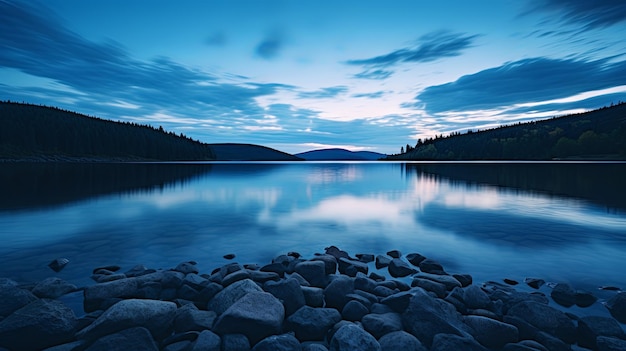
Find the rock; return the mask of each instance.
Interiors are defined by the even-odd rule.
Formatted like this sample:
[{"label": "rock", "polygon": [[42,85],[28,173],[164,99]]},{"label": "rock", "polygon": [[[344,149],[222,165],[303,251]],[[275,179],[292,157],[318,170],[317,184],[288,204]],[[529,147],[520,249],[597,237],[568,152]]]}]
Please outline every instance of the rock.
[{"label": "rock", "polygon": [[356,300],[350,300],[344,307],[341,314],[344,320],[353,321],[361,321],[362,317],[369,313],[369,309],[362,303]]},{"label": "rock", "polygon": [[38,299],[18,309],[8,316],[0,321],[0,346],[12,350],[39,350],[48,347],[65,343],[71,341],[76,330],[77,324],[77,320],[72,310],[59,301],[44,299]]},{"label": "rock", "polygon": [[337,260],[334,256],[325,254],[323,255],[318,255],[314,257],[311,261],[320,261],[324,262],[326,275],[333,274],[335,274],[337,270]]},{"label": "rock", "polygon": [[217,316],[215,312],[200,310],[193,304],[189,304],[177,309],[174,319],[174,329],[176,332],[199,331],[211,328]]},{"label": "rock", "polygon": [[196,262],[190,261],[186,262],[183,262],[177,265],[173,270],[176,271],[186,274],[193,273],[198,274],[199,272]]},{"label": "rock", "polygon": [[29,291],[25,289],[18,288],[17,286],[7,284],[0,287],[0,317],[4,317],[8,316],[15,311],[23,307],[36,300],[38,298]]},{"label": "rock", "polygon": [[136,265],[124,274],[127,278],[138,277],[146,275],[154,272],[156,271],[152,269],[148,269],[146,266],[142,265]]},{"label": "rock", "polygon": [[280,278],[284,277],[286,270],[287,272],[287,267],[284,265],[280,263],[272,263],[264,266],[260,268],[261,273],[262,272],[269,272],[277,274]]},{"label": "rock", "polygon": [[350,259],[350,258],[349,254],[345,251],[341,250],[334,246],[330,246],[330,247],[325,248],[325,253],[334,257],[338,260],[337,261],[341,258],[343,258]]},{"label": "rock", "polygon": [[479,287],[475,285],[470,285],[463,290],[463,301],[467,307],[471,309],[480,309],[487,308],[490,302],[489,296]]},{"label": "rock", "polygon": [[226,334],[221,337],[222,343],[222,351],[250,351],[250,344],[247,337],[242,334]]},{"label": "rock", "polygon": [[306,305],[313,307],[324,307],[324,297],[323,292],[325,291],[321,288],[313,287],[301,287],[305,300]]},{"label": "rock", "polygon": [[279,275],[277,273],[273,272],[265,272],[257,270],[247,270],[247,272],[249,276],[249,278],[258,283],[262,284],[268,281],[278,281],[281,279]]},{"label": "rock", "polygon": [[305,261],[299,263],[294,267],[295,271],[303,277],[313,286],[322,288],[326,286],[327,282],[326,275],[326,264],[321,261]]},{"label": "rock", "polygon": [[190,351],[220,351],[221,341],[220,337],[216,334],[208,330],[203,330],[198,336]]},{"label": "rock", "polygon": [[609,299],[605,304],[606,307],[614,318],[618,320],[621,323],[626,323],[626,292],[620,292]]},{"label": "rock", "polygon": [[56,259],[55,259],[48,264],[49,268],[56,272],[60,272],[69,262],[70,261],[66,258],[58,258]]},{"label": "rock", "polygon": [[372,254],[356,254],[355,256],[362,262],[367,263],[372,262],[375,260],[375,256]]},{"label": "rock", "polygon": [[426,257],[418,253],[410,253],[406,255],[407,262],[408,260],[413,266],[418,267],[419,267],[419,264],[426,259]]},{"label": "rock", "polygon": [[506,278],[503,279],[503,280],[506,284],[514,286],[514,285],[518,285],[520,283],[517,281],[512,279]]},{"label": "rock", "polygon": [[[94,274],[111,274],[120,270],[121,268],[120,266],[116,265],[110,265],[106,266],[102,266],[94,268],[92,272]],[[107,273],[102,273],[104,272],[109,272]]]},{"label": "rock", "polygon": [[565,283],[558,283],[553,289],[551,293],[552,299],[557,303],[565,307],[570,307],[575,304],[576,300],[576,293],[571,286]]},{"label": "rock", "polygon": [[262,340],[257,344],[253,347],[252,351],[301,351],[302,349],[299,341],[293,335],[289,334],[284,334],[280,335],[273,335],[266,338]]},{"label": "rock", "polygon": [[246,335],[252,345],[269,335],[276,334],[280,332],[285,314],[283,304],[270,293],[260,292],[249,292],[234,303],[220,316],[214,326],[213,330],[219,334],[227,334],[236,333]]},{"label": "rock", "polygon": [[88,351],[124,351],[128,350],[141,351],[157,351],[159,350],[149,331],[145,328],[141,327],[134,327],[101,337],[85,350]]},{"label": "rock", "polygon": [[590,306],[594,304],[597,300],[597,297],[596,297],[590,292],[579,290],[577,290],[575,294],[575,302],[577,306],[585,308]]},{"label": "rock", "polygon": [[[84,350],[86,346],[84,342],[82,341],[73,341],[75,342],[71,342],[59,345],[53,346],[49,348],[44,349],[43,351],[73,351]],[[4,350],[6,349],[0,348],[0,350]]]},{"label": "rock", "polygon": [[463,337],[455,334],[451,334],[439,333],[433,337],[431,351],[450,351],[454,350],[471,351],[488,351],[488,350],[471,337]]},{"label": "rock", "polygon": [[235,258],[236,257],[235,254],[229,253],[231,254],[227,254],[223,256],[224,259],[231,260]]},{"label": "rock", "polygon": [[354,292],[354,280],[348,277],[344,276],[337,276],[336,279],[332,280],[324,290],[324,297],[327,307],[335,308],[339,311],[343,310],[343,308],[349,300],[349,298],[345,296]]},{"label": "rock", "polygon": [[599,347],[596,342],[598,336],[616,337],[619,338],[624,339],[626,336],[620,325],[615,319],[606,317],[596,316],[589,316],[587,317],[582,317],[578,322],[577,334],[578,338],[578,343],[580,346],[595,350]]},{"label": "rock", "polygon": [[399,313],[391,312],[393,313],[375,314],[368,314],[362,318],[361,322],[365,330],[371,334],[377,339],[381,337],[386,334],[397,331],[401,331],[403,327],[401,315]]},{"label": "rock", "polygon": [[[199,295],[199,291],[195,289],[188,285],[182,285],[177,291],[177,297],[185,300],[192,301],[197,299]],[[141,296],[142,298],[145,296]]]},{"label": "rock", "polygon": [[328,351],[328,350],[324,345],[317,343],[311,343],[307,342],[301,344],[302,348],[302,351]]},{"label": "rock", "polygon": [[387,255],[395,259],[399,259],[402,255],[400,251],[398,250],[391,250],[386,253]]},{"label": "rock", "polygon": [[391,262],[391,259],[385,256],[379,255],[377,255],[375,259],[375,267],[378,269],[388,267]]},{"label": "rock", "polygon": [[541,344],[547,349],[551,351],[571,351],[571,346],[555,336],[554,336],[543,331],[538,331],[535,335],[534,339]]},{"label": "rock", "polygon": [[428,279],[419,278],[415,277],[410,285],[413,287],[418,287],[430,292],[433,292],[437,297],[442,298],[446,297],[447,291],[446,287],[444,284]]},{"label": "rock", "polygon": [[153,300],[127,299],[129,300],[123,300],[115,304],[108,309],[90,325],[76,334],[77,339],[94,340],[106,335],[118,332],[125,329],[136,327],[144,327],[149,330],[154,339],[160,339],[168,334],[172,331],[174,317],[177,309],[176,304],[172,302]]},{"label": "rock", "polygon": [[161,349],[163,351],[186,351],[190,349],[193,345],[192,341],[186,340],[185,340],[177,342],[171,343]]},{"label": "rock", "polygon": [[66,294],[77,290],[76,286],[56,277],[51,277],[43,280],[35,285],[35,287],[30,291],[39,298],[47,298],[54,299]]},{"label": "rock", "polygon": [[423,346],[419,340],[412,335],[406,332],[402,331],[396,331],[384,335],[378,340],[381,347],[381,351],[427,351],[427,349]]},{"label": "rock", "polygon": [[[338,269],[341,274],[345,274],[351,276],[355,276],[357,272],[361,272],[367,274],[369,269],[366,263],[358,261],[345,258],[339,258],[338,261]],[[354,267],[356,271],[354,275],[349,273],[350,267]]]},{"label": "rock", "polygon": [[385,280],[386,279],[385,276],[378,274],[375,272],[370,272],[369,276],[367,277],[377,282],[381,282]]},{"label": "rock", "polygon": [[410,300],[407,308],[402,315],[402,319],[405,330],[415,336],[429,348],[433,343],[433,337],[437,334],[452,334],[467,338],[469,335],[466,330],[467,326],[463,324],[458,315],[455,308],[450,304],[442,300],[434,298],[427,293],[423,289],[417,288],[412,290],[414,293]]},{"label": "rock", "polygon": [[482,316],[471,315],[463,317],[463,322],[470,327],[470,332],[479,343],[488,348],[495,349],[499,349],[508,343],[516,343],[519,339],[519,335],[518,330],[515,326]]},{"label": "rock", "polygon": [[117,280],[86,287],[84,291],[84,310],[88,313],[96,310],[101,309],[101,305],[104,300],[114,298],[130,298],[137,297],[139,286],[137,278],[127,278],[125,279]]},{"label": "rock", "polygon": [[550,351],[541,344],[533,340],[523,340],[517,343],[510,343],[506,345],[503,349],[503,351]]},{"label": "rock", "polygon": [[379,344],[373,336],[357,326],[353,324],[349,324],[343,326],[335,333],[330,342],[330,351],[380,351],[381,349]]},{"label": "rock", "polygon": [[239,299],[250,292],[262,292],[263,290],[255,283],[249,279],[244,279],[244,280],[233,283],[219,292],[209,301],[207,309],[215,312],[219,315],[223,313]]},{"label": "rock", "polygon": [[531,287],[531,288],[538,289],[545,284],[545,281],[542,279],[537,278],[533,278],[527,277],[524,281],[527,285]]},{"label": "rock", "polygon": [[463,287],[466,287],[472,284],[473,283],[473,279],[471,275],[469,274],[454,274],[451,276],[461,283],[462,288]]},{"label": "rock", "polygon": [[438,262],[432,259],[427,258],[421,262],[420,261],[419,267],[421,271],[426,273],[441,274],[445,274],[445,272],[442,265]]},{"label": "rock", "polygon": [[426,279],[445,285],[447,290],[451,290],[457,287],[462,287],[462,284],[455,278],[453,276],[437,274],[431,274],[422,272],[414,276],[422,279]]},{"label": "rock", "polygon": [[388,266],[388,270],[391,276],[395,278],[408,276],[417,272],[416,270],[410,267],[407,263],[403,261],[399,258],[393,258]]},{"label": "rock", "polygon": [[277,299],[281,300],[285,308],[285,313],[287,316],[292,314],[301,307],[305,305],[305,298],[299,283],[296,279],[291,278],[283,280],[277,282],[269,281],[264,284],[264,290],[274,295]]},{"label": "rock", "polygon": [[299,285],[302,286],[311,286],[311,284],[302,276],[299,273],[295,272],[295,265],[294,268],[294,272],[290,274],[289,274],[287,278],[292,278],[297,280]]},{"label": "rock", "polygon": [[596,341],[598,346],[598,351],[621,351],[626,350],[626,340],[622,340],[617,338],[611,337],[599,336]]},{"label": "rock", "polygon": [[[250,273],[246,270],[239,270],[226,275],[222,280],[222,284],[225,288],[235,282],[250,278]],[[263,273],[272,273],[270,272],[260,272]],[[273,274],[277,276],[276,272],[271,274]]]},{"label": "rock", "polygon": [[373,291],[373,294],[384,298],[392,295],[398,292],[398,291],[392,289],[382,285],[378,285]]},{"label": "rock", "polygon": [[375,288],[379,285],[373,280],[361,273],[359,273],[354,280],[354,289],[357,290],[361,290],[366,292],[373,293]]},{"label": "rock", "polygon": [[527,322],[540,330],[544,331],[557,337],[570,345],[576,341],[576,329],[574,324],[563,312],[544,304],[531,301],[523,301],[518,303],[508,310],[507,315],[516,317]]},{"label": "rock", "polygon": [[309,341],[322,340],[330,328],[341,320],[341,316],[337,310],[333,308],[313,308],[309,306],[304,306],[298,310],[288,318],[286,325],[288,329],[294,331],[297,338],[302,341]]},{"label": "rock", "polygon": [[414,292],[410,291],[400,292],[389,296],[381,300],[381,303],[390,307],[394,311],[400,313],[404,312],[404,310],[408,307],[410,299],[414,296]]}]

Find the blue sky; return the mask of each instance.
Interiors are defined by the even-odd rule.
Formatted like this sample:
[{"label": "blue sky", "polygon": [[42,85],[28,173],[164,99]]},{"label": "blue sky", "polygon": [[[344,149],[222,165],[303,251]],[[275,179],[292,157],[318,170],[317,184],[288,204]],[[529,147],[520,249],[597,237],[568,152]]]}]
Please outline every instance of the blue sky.
[{"label": "blue sky", "polygon": [[626,100],[626,4],[621,0],[572,1],[564,0],[494,1],[245,1],[83,0],[11,1],[0,0],[0,99],[55,106],[103,118],[151,124],[210,143],[235,142],[261,144],[292,153],[328,147],[396,153],[403,145],[436,135],[551,117],[595,108]]}]

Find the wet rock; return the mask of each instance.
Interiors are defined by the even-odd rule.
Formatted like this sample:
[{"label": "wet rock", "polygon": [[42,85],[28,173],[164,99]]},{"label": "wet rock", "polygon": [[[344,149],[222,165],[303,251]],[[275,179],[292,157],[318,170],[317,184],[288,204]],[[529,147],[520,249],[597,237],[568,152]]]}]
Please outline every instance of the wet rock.
[{"label": "wet rock", "polygon": [[259,271],[265,272],[269,272],[276,273],[279,277],[283,278],[287,270],[286,266],[280,263],[272,263],[261,267]]},{"label": "wet rock", "polygon": [[222,282],[225,278],[227,276],[238,271],[243,271],[243,267],[238,263],[234,262],[225,265],[219,268],[219,275]]},{"label": "wet rock", "polygon": [[231,254],[227,254],[223,256],[224,259],[231,260],[235,258],[236,257],[235,254],[229,253]]},{"label": "wet rock", "polygon": [[[86,348],[86,344],[82,341],[75,341],[71,342],[54,346],[45,349],[42,351],[74,351],[83,350]],[[0,350],[4,350],[6,349],[0,347]]]},{"label": "wet rock", "polygon": [[208,330],[203,330],[199,335],[190,351],[220,351],[221,341],[220,337],[216,334]]},{"label": "wet rock", "polygon": [[56,272],[60,272],[69,262],[70,261],[66,258],[58,258],[56,259],[55,259],[48,264],[49,268]]},{"label": "wet rock", "polygon": [[576,293],[571,286],[565,283],[558,283],[553,289],[551,293],[552,299],[557,303],[565,307],[570,307],[575,304],[576,300]]},{"label": "wet rock", "polygon": [[292,314],[301,307],[305,305],[305,298],[299,283],[296,279],[290,278],[278,282],[270,281],[264,284],[264,290],[270,293],[278,299],[281,300],[285,308],[285,314],[290,315]]},{"label": "wet rock", "polygon": [[76,334],[77,339],[94,340],[106,335],[118,332],[125,329],[136,327],[143,327],[149,330],[155,339],[159,339],[170,333],[173,328],[173,322],[177,308],[173,302],[153,300],[127,299],[129,300],[123,300],[115,304],[108,309],[90,325]]},{"label": "wet rock", "polygon": [[435,274],[423,273],[423,272],[416,275],[415,277],[422,279],[427,279],[444,285],[447,290],[451,290],[456,287],[460,287],[463,285],[459,281],[452,276],[447,275]]},{"label": "wet rock", "polygon": [[386,253],[387,255],[395,259],[399,259],[402,255],[400,251],[398,250],[391,250]]},{"label": "wet rock", "polygon": [[324,307],[324,297],[323,292],[325,291],[321,288],[313,287],[301,287],[302,292],[304,296],[306,305],[313,307]]},{"label": "wet rock", "polygon": [[384,297],[382,298],[390,296],[398,292],[399,291],[393,290],[390,288],[382,285],[378,285],[373,291],[373,295],[374,294],[377,296]]},{"label": "wet rock", "polygon": [[422,272],[436,274],[445,274],[445,272],[442,265],[437,261],[432,259],[427,258],[421,262],[420,261],[419,267]]},{"label": "wet rock", "polygon": [[302,348],[302,351],[328,351],[328,350],[324,345],[317,343],[310,343],[306,342],[308,343],[303,343],[301,344]]},{"label": "wet rock", "polygon": [[[345,274],[351,276],[355,276],[357,272],[361,272],[367,275],[369,267],[365,263],[358,261],[345,258],[340,258],[338,261],[338,269],[341,274]],[[350,273],[354,272],[355,274]],[[353,269],[350,268],[353,267]]]},{"label": "wet rock", "polygon": [[198,274],[199,272],[196,262],[190,261],[186,262],[183,262],[177,265],[173,270],[176,271],[186,274],[193,273]]},{"label": "wet rock", "polygon": [[418,253],[410,253],[406,255],[407,262],[408,260],[413,266],[418,267],[419,267],[419,264],[426,259],[426,257]]},{"label": "wet rock", "polygon": [[539,278],[535,278],[527,277],[529,278],[525,278],[524,282],[529,286],[532,288],[537,289],[538,289],[545,284],[545,280]]},{"label": "wet rock", "polygon": [[394,311],[400,313],[404,312],[408,306],[410,300],[414,294],[411,290],[407,292],[400,292],[389,296],[381,300],[381,303],[386,305],[390,307]]},{"label": "wet rock", "polygon": [[501,350],[506,351],[550,351],[541,344],[533,340],[523,340],[517,343],[509,343]]},{"label": "wet rock", "polygon": [[392,313],[376,314],[368,314],[362,318],[361,322],[365,330],[371,334],[377,339],[381,338],[384,335],[393,332],[397,331],[401,331],[403,328],[401,315],[397,313],[393,312]]},{"label": "wet rock", "polygon": [[474,351],[488,351],[488,349],[479,344],[477,341],[470,337],[464,337],[454,334],[449,334],[441,333],[434,336],[432,344],[431,351],[449,351],[453,350]]},{"label": "wet rock", "polygon": [[355,256],[362,262],[367,263],[372,262],[375,260],[375,256],[372,254],[356,254]]},{"label": "wet rock", "polygon": [[381,282],[386,280],[385,276],[380,275],[375,272],[370,272],[369,276],[368,277],[373,280],[377,282]]},{"label": "wet rock", "polygon": [[419,278],[415,277],[410,285],[413,287],[418,287],[430,292],[433,292],[437,297],[442,298],[446,297],[447,291],[446,287],[444,284],[428,279]]},{"label": "wet rock", "polygon": [[544,346],[547,349],[551,351],[571,351],[571,346],[567,343],[557,337],[543,331],[539,331],[534,337],[534,339]]},{"label": "wet rock", "polygon": [[36,300],[38,298],[29,291],[25,289],[18,288],[16,285],[6,284],[0,287],[0,317],[5,317],[9,315],[15,311],[23,307]]},{"label": "wet rock", "polygon": [[77,290],[76,286],[56,277],[51,277],[43,280],[35,285],[35,287],[30,291],[39,298],[47,298],[54,299],[66,294]]},{"label": "wet rock", "polygon": [[128,278],[138,277],[153,273],[156,271],[153,269],[148,269],[146,266],[142,265],[136,265],[130,270],[124,273],[124,275]]},{"label": "wet rock", "polygon": [[247,279],[233,283],[215,295],[208,303],[208,310],[211,310],[215,312],[219,315],[223,313],[238,300],[248,293],[253,292],[262,292],[263,290],[255,283],[251,279]]},{"label": "wet rock", "polygon": [[122,268],[121,267],[117,265],[109,265],[107,266],[102,266],[94,268],[92,272],[94,274],[106,274],[108,275],[118,271]]},{"label": "wet rock", "polygon": [[621,323],[626,323],[626,292],[620,292],[612,297],[607,301],[605,305],[613,317]]},{"label": "wet rock", "polygon": [[286,324],[289,330],[294,331],[297,338],[302,341],[309,341],[322,340],[331,327],[341,320],[341,316],[337,310],[333,308],[313,308],[309,306],[304,306],[298,310],[288,318]]},{"label": "wet rock", "polygon": [[250,351],[250,344],[246,336],[242,334],[226,334],[221,336],[222,344],[222,351]]},{"label": "wet rock", "polygon": [[369,309],[373,303],[377,303],[379,299],[379,297],[373,294],[363,291],[359,290],[355,290],[354,294],[349,294],[345,296],[351,300],[349,301],[355,300],[359,302]]},{"label": "wet rock", "polygon": [[322,261],[306,261],[298,263],[294,268],[294,270],[310,283],[310,285],[321,288],[326,286],[327,282],[326,275],[326,264]]},{"label": "wet rock", "polygon": [[391,262],[391,258],[381,255],[377,255],[375,259],[375,265],[376,269],[379,269],[383,268],[388,267]]},{"label": "wet rock", "polygon": [[396,331],[384,335],[378,340],[381,347],[381,351],[427,351],[427,349],[423,346],[419,340],[412,335],[406,332],[402,331]]},{"label": "wet rock", "polygon": [[337,262],[341,258],[343,258],[350,259],[350,258],[349,254],[345,251],[341,250],[334,246],[330,246],[330,247],[325,248],[325,253],[332,256],[336,258]]},{"label": "wet rock", "polygon": [[590,292],[579,290],[577,290],[575,294],[575,301],[576,305],[583,308],[588,307],[592,305],[597,301],[597,297],[596,297]]},{"label": "wet rock", "polygon": [[344,320],[353,321],[360,321],[365,315],[369,313],[369,309],[362,303],[356,300],[350,300],[344,307],[341,314]]},{"label": "wet rock", "polygon": [[262,284],[268,281],[279,281],[280,277],[277,273],[273,272],[265,272],[257,270],[247,270],[247,272],[249,276],[249,278],[258,283]]},{"label": "wet rock", "polygon": [[59,301],[44,299],[38,299],[20,308],[5,318],[0,321],[0,346],[12,350],[39,350],[48,347],[65,343],[71,341],[76,330],[77,320],[72,310]]},{"label": "wet rock", "polygon": [[357,326],[353,324],[348,324],[343,326],[335,333],[330,342],[329,351],[380,351],[381,349],[379,344],[373,336]]},{"label": "wet rock", "polygon": [[626,340],[624,340],[612,337],[599,336],[596,341],[598,346],[598,351],[621,351],[626,350]]},{"label": "wet rock", "polygon": [[[199,295],[199,291],[193,288],[188,285],[182,285],[177,291],[177,297],[180,299],[191,301],[197,299],[198,295]],[[145,296],[139,296],[143,298]]]},{"label": "wet rock", "polygon": [[479,343],[488,348],[497,349],[501,348],[508,343],[516,343],[519,339],[519,335],[518,330],[515,326],[482,316],[471,315],[463,317],[463,322],[470,327],[470,332]]},{"label": "wet rock", "polygon": [[333,274],[335,274],[337,270],[337,260],[334,256],[325,254],[323,255],[317,255],[310,261],[319,261],[324,262],[326,275]]},{"label": "wet rock", "polygon": [[490,301],[489,296],[479,287],[475,285],[470,285],[463,290],[463,300],[466,306],[471,309],[479,309],[488,308]]},{"label": "wet rock", "polygon": [[514,286],[514,285],[518,285],[520,283],[517,281],[512,279],[506,278],[502,280],[506,283],[506,284]]},{"label": "wet rock", "polygon": [[462,287],[466,287],[471,285],[473,283],[473,279],[471,275],[469,274],[453,274],[452,276],[460,283]]},{"label": "wet rock", "polygon": [[195,273],[188,273],[190,274],[186,274],[183,280],[183,284],[187,285],[195,289],[200,290],[207,286],[210,282],[209,280]]},{"label": "wet rock", "polygon": [[626,336],[618,322],[614,319],[606,317],[596,316],[590,316],[579,318],[577,332],[579,345],[591,349],[596,350],[598,346],[596,341],[598,336],[616,337],[619,338],[624,339]]},{"label": "wet rock", "polygon": [[149,331],[145,328],[141,327],[134,327],[117,332],[103,337],[95,341],[86,351],[124,351],[128,350],[145,351],[155,351],[159,350]]},{"label": "wet rock", "polygon": [[299,341],[293,335],[289,334],[284,334],[280,335],[273,335],[266,338],[262,340],[257,344],[253,347],[252,351],[301,351],[302,349]]},{"label": "wet rock", "polygon": [[239,299],[220,316],[214,326],[213,330],[219,334],[243,334],[247,336],[251,344],[255,344],[262,339],[270,335],[279,333],[281,329],[285,313],[284,308],[282,303],[269,293],[261,292],[250,292]]},{"label": "wet rock", "polygon": [[222,284],[225,288],[235,282],[250,278],[250,273],[246,270],[239,270],[226,275],[222,280]]},{"label": "wet rock", "polygon": [[174,330],[177,332],[196,331],[200,331],[211,328],[217,316],[215,312],[200,310],[193,304],[189,304],[177,309],[174,320]]},{"label": "wet rock", "polygon": [[86,287],[84,291],[84,306],[85,312],[92,312],[101,308],[101,304],[107,299],[116,298],[132,298],[137,296],[137,292],[139,287],[138,280],[134,278],[127,278],[125,279],[117,280]]},{"label": "wet rock", "polygon": [[324,290],[324,297],[327,307],[331,307],[337,309],[338,311],[342,310],[345,305],[349,300],[349,298],[345,296],[354,292],[354,280],[348,277],[344,276],[338,276],[333,280],[332,280]]},{"label": "wet rock", "polygon": [[378,286],[377,282],[376,282],[365,275],[361,273],[362,274],[357,274],[357,275],[354,280],[354,289],[356,289],[371,293],[373,293],[375,288]]},{"label": "wet rock", "polygon": [[389,274],[394,278],[403,277],[416,273],[417,271],[409,266],[408,264],[399,258],[395,258],[391,260],[391,261],[388,267]]},{"label": "wet rock", "polygon": [[563,312],[544,304],[531,301],[524,301],[517,304],[510,309],[507,314],[525,321],[542,331],[544,331],[555,336],[569,344],[576,342],[576,329],[574,324]]}]

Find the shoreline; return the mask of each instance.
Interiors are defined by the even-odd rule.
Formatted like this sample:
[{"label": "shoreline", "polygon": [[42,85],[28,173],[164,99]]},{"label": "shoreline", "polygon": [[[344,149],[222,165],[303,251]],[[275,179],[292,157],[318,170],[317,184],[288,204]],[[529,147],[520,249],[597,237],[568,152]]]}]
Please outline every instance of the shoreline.
[{"label": "shoreline", "polygon": [[[208,272],[200,272],[195,261],[184,262],[169,270],[157,270],[138,265],[123,274],[119,266],[96,267],[91,278],[96,284],[80,287],[54,277],[36,283],[19,285],[9,279],[0,277],[0,350],[122,350],[131,349],[154,350],[426,350],[626,350],[626,294],[617,287],[607,287],[602,293],[608,296],[605,301],[592,292],[582,291],[563,283],[551,284],[537,278],[527,278],[525,282],[503,281],[474,282],[470,273],[448,273],[442,265],[417,253],[403,254],[395,250],[382,254],[349,254],[331,245],[322,253],[305,258],[294,252],[279,256],[266,264],[239,265],[232,254],[223,256],[231,262]],[[63,302],[82,294],[83,313],[76,313]],[[592,307],[606,309],[603,315],[574,314]],[[52,262],[50,268],[58,272],[69,262],[61,259]]]}]

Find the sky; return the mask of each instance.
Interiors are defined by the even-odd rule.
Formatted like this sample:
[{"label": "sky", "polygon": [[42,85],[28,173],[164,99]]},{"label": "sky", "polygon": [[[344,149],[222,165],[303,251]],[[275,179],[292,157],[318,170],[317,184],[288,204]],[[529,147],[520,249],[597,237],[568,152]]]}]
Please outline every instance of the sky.
[{"label": "sky", "polygon": [[14,1],[0,0],[0,99],[54,106],[102,118],[153,125],[208,143],[253,143],[292,153],[332,147],[398,154],[401,146],[438,135],[481,129],[581,112],[626,100],[626,2],[622,0],[571,1],[567,0],[388,1],[376,0],[309,1],[299,0],[124,0],[90,1],[78,0]]}]

